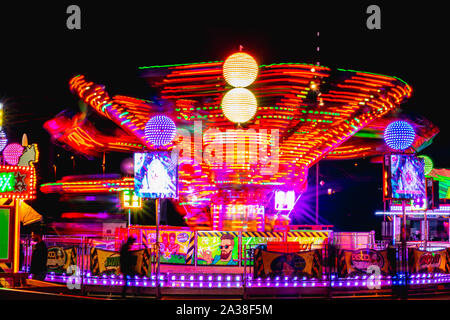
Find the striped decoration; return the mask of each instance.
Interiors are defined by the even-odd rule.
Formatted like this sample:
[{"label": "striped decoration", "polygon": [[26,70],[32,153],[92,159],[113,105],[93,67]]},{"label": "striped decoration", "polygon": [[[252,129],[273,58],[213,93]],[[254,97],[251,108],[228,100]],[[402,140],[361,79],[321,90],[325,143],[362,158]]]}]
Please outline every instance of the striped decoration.
[{"label": "striped decoration", "polygon": [[222,232],[209,232],[211,231],[206,232],[202,231],[198,231],[198,236],[201,237],[220,237],[224,234],[231,234],[237,237],[239,236],[239,232],[226,231]]},{"label": "striped decoration", "polygon": [[195,234],[196,233],[192,232],[190,237],[187,251],[186,258],[186,264],[193,264],[193,254],[195,250]]},{"label": "striped decoration", "polygon": [[322,277],[322,257],[321,250],[314,250],[314,257],[313,259],[311,272],[313,276],[319,279]]},{"label": "striped decoration", "polygon": [[253,237],[277,238],[283,238],[284,236],[284,232],[243,232],[242,235],[242,237]]},{"label": "striped decoration", "polygon": [[338,276],[343,277],[345,277],[346,274],[348,274],[347,265],[345,258],[345,250],[338,250],[337,257],[337,270]]},{"label": "striped decoration", "polygon": [[254,254],[254,279],[255,279],[264,275],[265,274],[264,270],[264,266],[262,256],[262,250],[258,248],[256,248]]},{"label": "striped decoration", "polygon": [[317,237],[328,238],[329,236],[330,235],[326,232],[316,231],[297,231],[293,232],[287,232],[287,237],[304,237],[302,238],[309,237]]},{"label": "striped decoration", "polygon": [[143,249],[143,254],[141,271],[141,275],[146,276],[148,275],[149,266],[150,258],[150,251],[146,246],[144,250]]},{"label": "striped decoration", "polygon": [[147,234],[146,230],[140,230],[142,231],[141,235],[142,241],[143,246],[147,249],[148,247],[148,243]]},{"label": "striped decoration", "polygon": [[143,229],[142,231],[142,243],[144,247],[143,256],[142,266],[142,270],[141,271],[143,275],[148,275],[149,266],[150,258],[150,250],[148,247],[148,242],[146,234]]},{"label": "striped decoration", "polygon": [[70,260],[68,265],[70,266],[71,265],[77,265],[77,252],[75,247],[73,247],[69,249],[70,253]]},{"label": "striped decoration", "polygon": [[92,275],[95,275],[99,274],[99,264],[97,250],[95,247],[91,249],[90,260],[90,270]]}]

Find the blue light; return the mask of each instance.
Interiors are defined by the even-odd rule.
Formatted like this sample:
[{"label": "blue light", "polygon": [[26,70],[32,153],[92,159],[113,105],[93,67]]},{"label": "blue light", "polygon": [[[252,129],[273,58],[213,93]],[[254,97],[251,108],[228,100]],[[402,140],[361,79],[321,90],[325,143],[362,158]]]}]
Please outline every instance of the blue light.
[{"label": "blue light", "polygon": [[156,146],[163,146],[167,145],[172,142],[176,135],[176,128],[175,124],[168,116],[158,115],[151,118],[147,123],[145,129],[145,136],[149,142]]},{"label": "blue light", "polygon": [[414,141],[415,135],[414,129],[408,122],[404,121],[394,121],[387,126],[384,132],[384,138],[385,142],[388,146],[390,148],[394,150],[404,150],[410,147]]}]

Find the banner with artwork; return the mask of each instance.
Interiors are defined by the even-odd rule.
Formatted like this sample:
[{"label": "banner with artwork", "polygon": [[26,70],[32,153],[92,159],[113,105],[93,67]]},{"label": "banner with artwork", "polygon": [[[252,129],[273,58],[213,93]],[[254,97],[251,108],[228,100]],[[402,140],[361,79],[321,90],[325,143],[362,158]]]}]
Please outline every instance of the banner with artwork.
[{"label": "banner with artwork", "polygon": [[52,246],[48,248],[47,259],[47,271],[57,273],[66,273],[69,266],[73,265],[77,265],[77,252],[75,247],[65,248],[57,246]]},{"label": "banner with artwork", "polygon": [[328,244],[328,239],[330,235],[330,231],[325,230],[321,231],[313,230],[292,230],[286,233],[286,242],[298,242],[300,245],[300,251],[306,251],[311,250],[322,249],[324,245]]},{"label": "banner with artwork", "polygon": [[450,248],[444,249],[445,250],[431,251],[433,252],[419,250],[414,248],[408,249],[409,253],[408,261],[409,267],[409,271],[412,273],[450,273]]},{"label": "banner with artwork", "polygon": [[382,250],[362,249],[360,250],[338,250],[337,257],[337,270],[340,277],[350,276],[363,274],[372,273],[373,266],[378,267],[382,275],[393,274],[393,263],[390,262],[396,258],[388,254],[388,250]]},{"label": "banner with artwork", "polygon": [[[254,259],[254,255],[256,248],[260,245],[267,245],[268,242],[282,242],[284,237],[284,232],[242,232],[242,252],[243,257],[246,253],[247,261],[247,265],[253,265]],[[244,249],[246,251],[244,254]]]},{"label": "banner with artwork", "polygon": [[197,265],[239,265],[239,236],[238,232],[225,232],[203,231],[199,231],[197,234]]},{"label": "banner with artwork", "polygon": [[294,253],[284,253],[272,252],[259,248],[255,249],[254,266],[254,277],[257,278],[262,277],[262,278],[278,276],[304,276],[318,278],[322,277],[322,259],[321,250],[316,250]]},{"label": "banner with artwork", "polygon": [[[92,275],[111,274],[120,274],[120,253],[116,251],[110,251],[96,248],[92,248],[90,258],[90,270]],[[133,257],[132,263],[134,272],[138,275],[143,276],[147,276],[149,272],[149,254],[148,250],[143,249],[139,250],[130,251]]]},{"label": "banner with artwork", "polygon": [[[177,264],[193,264],[193,260],[192,257],[194,249],[194,239],[195,233],[190,231],[163,230],[159,232],[160,254],[160,263]],[[156,230],[143,230],[143,238],[145,237],[149,245],[153,245],[156,240]]]}]

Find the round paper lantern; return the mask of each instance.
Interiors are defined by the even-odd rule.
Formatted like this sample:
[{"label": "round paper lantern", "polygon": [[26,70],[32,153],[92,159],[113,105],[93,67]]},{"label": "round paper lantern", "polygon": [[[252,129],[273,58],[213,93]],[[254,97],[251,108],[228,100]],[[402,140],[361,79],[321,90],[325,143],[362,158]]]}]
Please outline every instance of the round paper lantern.
[{"label": "round paper lantern", "polygon": [[145,136],[153,145],[158,146],[164,146],[172,142],[176,135],[176,128],[175,124],[169,117],[162,115],[158,115],[151,118],[147,123],[145,129]]},{"label": "round paper lantern", "polygon": [[257,103],[256,98],[252,92],[244,88],[234,88],[226,93],[223,98],[221,104],[223,112],[227,119],[235,123],[244,123],[250,120],[255,115],[257,108]]},{"label": "round paper lantern", "polygon": [[4,148],[3,155],[6,162],[10,165],[16,165],[19,161],[19,159],[23,152],[24,147],[17,143],[11,143]]},{"label": "round paper lantern", "polygon": [[425,155],[421,155],[417,157],[419,158],[423,158],[424,160],[424,174],[427,175],[431,172],[434,166],[433,162],[431,158]]},{"label": "round paper lantern", "polygon": [[225,61],[223,67],[223,74],[225,79],[227,83],[234,87],[245,87],[251,84],[256,79],[258,72],[258,66],[256,62],[253,57],[246,53],[242,52],[237,52],[228,57]]},{"label": "round paper lantern", "polygon": [[408,122],[399,120],[401,121],[395,121],[389,124],[386,128],[384,132],[384,138],[385,142],[391,149],[396,150],[404,150],[410,147],[414,141],[415,135],[414,129]]},{"label": "round paper lantern", "polygon": [[0,130],[0,152],[4,149],[7,144],[8,141],[5,133],[3,130]]}]

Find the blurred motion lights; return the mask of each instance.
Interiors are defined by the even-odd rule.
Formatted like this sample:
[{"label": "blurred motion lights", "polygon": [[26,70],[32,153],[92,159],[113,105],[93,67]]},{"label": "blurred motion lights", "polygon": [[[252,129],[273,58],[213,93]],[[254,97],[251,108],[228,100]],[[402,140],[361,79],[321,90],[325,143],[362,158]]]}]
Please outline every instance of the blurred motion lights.
[{"label": "blurred motion lights", "polygon": [[225,61],[223,67],[223,74],[225,79],[227,83],[234,87],[246,87],[252,83],[253,83],[257,76],[258,72],[258,66],[254,58],[248,54],[243,52],[238,52],[229,56]]},{"label": "blurred motion lights", "polygon": [[415,135],[414,129],[410,124],[405,121],[394,121],[387,126],[384,132],[384,138],[385,142],[391,149],[396,150],[404,150],[410,147],[414,141]]},{"label": "blurred motion lights", "polygon": [[234,88],[226,93],[223,98],[221,104],[223,112],[226,118],[235,123],[244,123],[252,119],[256,112],[257,108],[257,103],[256,98],[252,92],[244,88]]},{"label": "blurred motion lights", "polygon": [[147,123],[145,127],[145,136],[153,145],[158,146],[163,146],[167,145],[172,142],[176,135],[176,128],[175,124],[169,117],[162,115],[158,115],[151,118]]}]

